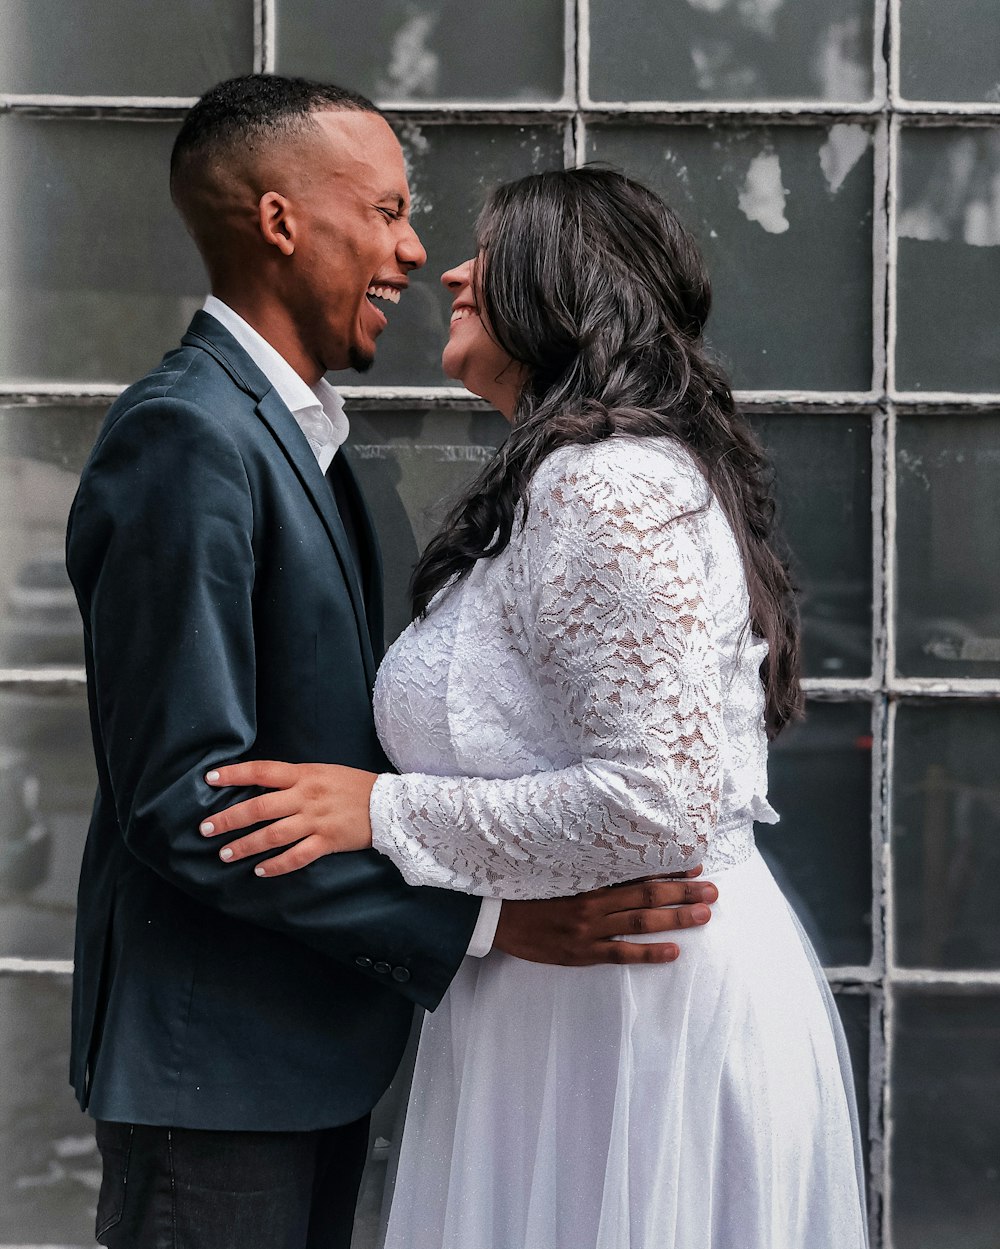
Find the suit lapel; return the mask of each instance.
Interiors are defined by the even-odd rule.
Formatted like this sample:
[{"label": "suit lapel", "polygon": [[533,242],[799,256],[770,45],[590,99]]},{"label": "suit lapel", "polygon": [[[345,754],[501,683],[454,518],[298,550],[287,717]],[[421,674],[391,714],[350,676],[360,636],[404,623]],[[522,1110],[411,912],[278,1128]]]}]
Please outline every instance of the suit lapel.
[{"label": "suit lapel", "polygon": [[[257,400],[256,411],[299,478],[305,492],[321,518],[339,561],[357,624],[360,648],[369,688],[374,685],[376,665],[364,595],[357,574],[348,538],[337,510],[330,486],[323,476],[312,450],[292,414],[251,359],[214,317],[198,312],[183,342],[205,349],[223,366],[238,385]],[[367,546],[377,554],[377,545],[367,541],[371,532],[370,520],[362,502],[357,513],[364,520]],[[373,580],[382,586],[379,567],[375,577],[369,580],[369,601],[373,598],[370,587]],[[376,637],[381,638],[381,609],[379,605]],[[351,486],[361,499],[352,475]]]},{"label": "suit lapel", "polygon": [[313,452],[291,413],[274,391],[270,390],[258,402],[257,413],[268,427],[299,477],[304,489],[320,516],[336,552],[348,590],[356,620],[368,685],[374,685],[376,667],[364,598],[347,535],[337,509],[331,488],[321,472]]},{"label": "suit lapel", "polygon": [[384,651],[383,572],[379,540],[366,501],[358,483],[353,461],[353,455],[347,447],[341,447],[336,454],[341,461],[343,478],[350,497],[357,529],[365,581],[364,591],[366,612],[373,651],[380,663]]}]

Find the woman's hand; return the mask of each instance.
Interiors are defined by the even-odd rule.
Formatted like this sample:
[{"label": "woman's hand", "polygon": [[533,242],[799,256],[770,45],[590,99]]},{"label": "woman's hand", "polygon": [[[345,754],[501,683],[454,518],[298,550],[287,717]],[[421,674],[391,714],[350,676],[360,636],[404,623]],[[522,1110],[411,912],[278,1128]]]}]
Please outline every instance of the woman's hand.
[{"label": "woman's hand", "polygon": [[298,870],[326,854],[371,848],[372,839],[368,802],[378,774],[332,764],[293,764],[271,761],[250,761],[207,772],[206,782],[214,787],[237,785],[264,787],[272,792],[253,797],[210,817],[198,827],[203,837],[221,836],[260,822],[266,826],[225,845],[218,854],[224,862],[234,862],[288,845],[292,848],[254,867],[255,875],[272,877]]}]

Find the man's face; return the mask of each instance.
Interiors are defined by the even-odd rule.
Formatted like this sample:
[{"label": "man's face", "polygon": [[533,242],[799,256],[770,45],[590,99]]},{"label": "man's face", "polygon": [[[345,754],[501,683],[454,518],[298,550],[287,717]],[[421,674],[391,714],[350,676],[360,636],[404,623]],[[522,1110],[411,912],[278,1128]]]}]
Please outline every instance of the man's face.
[{"label": "man's face", "polygon": [[300,336],[308,351],[323,371],[351,368],[364,372],[374,362],[377,339],[408,283],[408,273],[424,264],[427,255],[409,220],[409,193],[401,147],[386,122],[378,115],[364,112],[327,110],[315,114],[317,133],[306,140],[293,205],[296,243],[294,300]]}]

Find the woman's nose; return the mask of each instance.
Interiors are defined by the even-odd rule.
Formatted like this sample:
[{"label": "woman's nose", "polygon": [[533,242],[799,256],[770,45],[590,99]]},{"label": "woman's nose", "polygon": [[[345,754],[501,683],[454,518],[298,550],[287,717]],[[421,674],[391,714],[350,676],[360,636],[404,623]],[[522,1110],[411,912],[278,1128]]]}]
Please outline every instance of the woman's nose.
[{"label": "woman's nose", "polygon": [[442,284],[450,291],[456,291],[464,285],[471,285],[472,279],[472,272],[474,261],[470,259],[443,273],[441,277]]}]

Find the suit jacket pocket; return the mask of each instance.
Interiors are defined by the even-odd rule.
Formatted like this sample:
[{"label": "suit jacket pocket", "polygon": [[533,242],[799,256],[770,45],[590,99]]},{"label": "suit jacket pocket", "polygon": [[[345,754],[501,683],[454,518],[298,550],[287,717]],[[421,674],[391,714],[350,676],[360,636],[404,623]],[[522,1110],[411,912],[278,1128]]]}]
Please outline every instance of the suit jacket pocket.
[{"label": "suit jacket pocket", "polygon": [[96,1237],[99,1242],[102,1236],[120,1222],[123,1215],[129,1163],[134,1129],[133,1125],[98,1121],[96,1128],[97,1143],[102,1157],[103,1172],[97,1207],[96,1222]]}]

